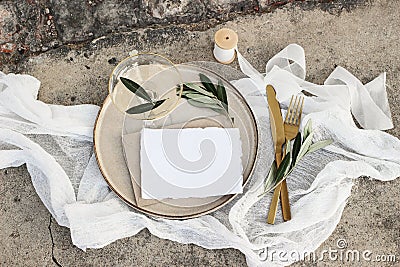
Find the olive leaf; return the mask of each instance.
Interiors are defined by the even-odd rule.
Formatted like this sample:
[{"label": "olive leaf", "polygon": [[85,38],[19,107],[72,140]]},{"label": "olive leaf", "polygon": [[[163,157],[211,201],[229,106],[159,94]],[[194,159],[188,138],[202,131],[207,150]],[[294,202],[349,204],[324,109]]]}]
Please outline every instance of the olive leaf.
[{"label": "olive leaf", "polygon": [[[184,84],[183,88],[184,88],[182,92],[182,97],[187,99],[190,98],[186,96],[189,94],[193,94],[195,95],[208,97],[212,99],[216,99],[212,94],[208,92],[203,89],[206,93],[207,94],[204,94],[200,92],[202,88],[201,87],[199,91],[192,89]],[[177,93],[179,92],[177,89]]]},{"label": "olive leaf", "polygon": [[265,191],[268,191],[266,190],[274,185],[273,183],[275,179],[277,170],[277,166],[276,161],[275,159],[272,164],[269,172],[267,178],[264,188]]},{"label": "olive leaf", "polygon": [[[265,182],[264,191],[260,196],[264,195],[276,185],[280,183],[286,177],[290,175],[296,165],[301,159],[301,158],[308,153],[313,152],[326,146],[331,144],[334,141],[330,140],[325,140],[317,142],[313,144],[312,142],[314,134],[312,130],[312,124],[310,119],[306,125],[303,129],[303,135],[307,136],[303,138],[303,142],[300,133],[297,134],[295,138],[292,150],[290,152],[290,143],[288,140],[286,144],[287,152],[279,167],[277,171],[273,170],[273,166],[271,166],[270,172],[269,172]],[[274,178],[275,176],[272,186],[270,181],[271,177],[275,172]]]},{"label": "olive leaf", "polygon": [[218,80],[217,91],[217,98],[221,101],[223,105],[227,112],[228,110],[228,104],[226,90],[221,80]]},{"label": "olive leaf", "polygon": [[137,114],[146,112],[152,110],[152,109],[154,106],[154,104],[152,103],[146,103],[142,104],[132,107],[127,110],[126,109],[126,113],[131,114]]},{"label": "olive leaf", "polygon": [[286,146],[287,146],[286,153],[278,169],[276,171],[276,160],[271,167],[265,182],[264,188],[264,192],[263,193],[259,195],[259,197],[265,194],[289,175],[293,169],[291,166],[291,155],[290,142],[288,139]]},{"label": "olive leaf", "polygon": [[268,192],[274,185],[274,183],[276,175],[277,167],[276,161],[275,159],[272,163],[265,181],[264,185],[264,189],[263,193],[258,196],[259,197],[260,197]]},{"label": "olive leaf", "polygon": [[[188,103],[194,106],[199,107],[206,107],[211,109],[219,113],[224,113],[229,115],[227,95],[226,90],[221,80],[218,80],[218,84],[214,85],[208,77],[200,72],[199,76],[201,81],[201,85],[193,83],[184,83],[182,92],[181,97],[188,100]],[[176,93],[179,94],[181,89],[180,85],[177,85]]]},{"label": "olive leaf", "polygon": [[193,93],[189,93],[184,95],[190,99],[193,99],[199,102],[201,102],[207,104],[218,104],[217,100],[208,97],[200,94]]},{"label": "olive leaf", "polygon": [[277,170],[276,177],[274,183],[274,184],[278,184],[285,176],[288,172],[289,171],[288,167],[290,166],[290,154],[286,154],[283,159]]},{"label": "olive leaf", "polygon": [[333,143],[333,140],[329,139],[330,140],[325,140],[317,142],[311,145],[308,150],[307,153],[310,153],[323,148]]},{"label": "olive leaf", "polygon": [[209,96],[210,97],[214,97],[214,95],[198,85],[191,83],[185,83],[184,87],[185,86],[186,86],[191,89],[198,92],[198,93]]},{"label": "olive leaf", "polygon": [[205,75],[201,73],[199,75],[202,85],[206,88],[205,89],[210,92],[216,97],[218,97],[217,90],[214,85],[209,78]]},{"label": "olive leaf", "polygon": [[224,85],[222,81],[220,80],[218,80],[217,89],[217,96],[219,100],[223,103],[228,106],[228,99],[226,94],[226,90]]},{"label": "olive leaf", "polygon": [[[189,90],[193,90],[191,89],[184,84],[182,86],[182,95],[185,91]],[[178,96],[181,90],[181,85],[178,84],[176,88],[176,92]]]},{"label": "olive leaf", "polygon": [[301,133],[299,132],[296,136],[294,141],[292,155],[292,162],[291,167],[294,167],[297,158],[300,151],[301,145]]},{"label": "olive leaf", "polygon": [[154,101],[154,105],[152,109],[155,109],[164,103],[168,98],[166,99],[159,100],[155,102]]},{"label": "olive leaf", "polygon": [[142,104],[132,107],[127,110],[126,109],[126,113],[131,114],[138,114],[146,112],[154,109],[160,106],[166,99],[161,99],[163,100],[159,100],[153,103],[146,103]]},{"label": "olive leaf", "polygon": [[121,77],[120,78],[121,82],[125,85],[125,87],[135,94],[139,97],[143,99],[149,101],[147,102],[152,102],[152,100],[148,93],[138,84],[135,82],[127,78]]},{"label": "olive leaf", "polygon": [[305,154],[306,154],[309,149],[310,145],[311,146],[314,133],[311,131],[308,136],[304,141],[300,149],[299,153],[297,157],[295,165]]},{"label": "olive leaf", "polygon": [[196,91],[192,90],[183,92],[182,93],[181,97],[185,99],[189,99],[190,98],[186,95],[191,94],[196,94]]},{"label": "olive leaf", "polygon": [[[207,96],[205,96],[196,92],[187,92],[182,96],[187,99],[188,99],[189,104],[192,104],[197,107],[205,107],[210,108],[219,113],[223,113],[222,112],[221,110],[225,110],[227,112],[224,105],[217,99],[215,98],[211,98]],[[199,102],[203,104],[201,104],[197,103]]]},{"label": "olive leaf", "polygon": [[290,147],[292,147],[291,143],[293,143],[289,140],[286,140],[285,149],[286,147],[286,154],[291,153],[292,148]]},{"label": "olive leaf", "polygon": [[195,99],[188,99],[188,103],[196,107],[205,108],[210,108],[214,110],[215,111],[220,113],[223,108],[217,104],[207,103],[200,102]]},{"label": "olive leaf", "polygon": [[227,98],[226,90],[221,80],[218,80],[217,91],[218,98],[219,100],[227,105],[228,105]]},{"label": "olive leaf", "polygon": [[307,138],[312,131],[312,123],[311,119],[309,119],[303,129],[303,141]]}]

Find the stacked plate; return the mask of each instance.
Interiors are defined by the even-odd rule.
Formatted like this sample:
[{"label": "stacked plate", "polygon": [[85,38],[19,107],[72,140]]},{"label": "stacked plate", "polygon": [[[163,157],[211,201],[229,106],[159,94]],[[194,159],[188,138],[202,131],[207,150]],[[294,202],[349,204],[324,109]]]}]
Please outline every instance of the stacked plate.
[{"label": "stacked plate", "polygon": [[[124,201],[133,208],[147,214],[172,219],[187,219],[207,214],[220,208],[233,199],[236,195],[229,195],[199,198],[151,200],[142,198],[140,188],[141,181],[140,172],[140,142],[139,133],[146,122],[135,119],[120,112],[113,104],[110,97],[107,97],[99,113],[94,130],[94,136],[95,152],[99,167],[110,188]],[[258,145],[258,135],[255,117],[245,99],[236,88],[225,79],[236,79],[241,73],[231,68],[215,63],[198,63],[194,64],[182,64],[177,66],[184,83],[197,83],[199,72],[214,80],[222,80],[226,89],[229,106],[229,115],[233,121],[233,125],[227,118],[210,109],[204,108],[194,109],[185,99],[181,99],[178,105],[169,115],[152,123],[158,128],[162,128],[229,127],[239,128],[242,147],[243,187],[249,179],[254,168]],[[124,137],[138,133],[138,141],[123,145]],[[216,73],[221,67],[225,78]],[[123,148],[129,147],[129,151]],[[129,158],[129,169],[127,162]]]}]

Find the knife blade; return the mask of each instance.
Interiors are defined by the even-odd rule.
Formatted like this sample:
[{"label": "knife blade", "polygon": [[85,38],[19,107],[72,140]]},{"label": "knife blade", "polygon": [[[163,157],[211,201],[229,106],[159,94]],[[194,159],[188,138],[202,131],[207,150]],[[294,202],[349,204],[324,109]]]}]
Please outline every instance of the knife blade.
[{"label": "knife blade", "polygon": [[[276,98],[276,94],[275,90],[272,85],[267,85],[266,89],[268,105],[270,117],[270,123],[272,136],[274,144],[275,154],[275,158],[278,168],[282,160],[282,148],[285,142],[284,124],[283,121],[280,106],[278,101]],[[277,211],[278,203],[282,186],[282,182],[275,188],[267,219],[268,224],[274,224]],[[284,210],[284,206],[282,202],[282,207]]]},{"label": "knife blade", "polygon": [[272,136],[274,144],[276,161],[278,166],[282,158],[282,147],[285,142],[284,125],[281,113],[280,105],[276,98],[276,94],[275,90],[271,85],[267,85],[266,89],[267,95],[268,106],[270,115],[270,123]]}]

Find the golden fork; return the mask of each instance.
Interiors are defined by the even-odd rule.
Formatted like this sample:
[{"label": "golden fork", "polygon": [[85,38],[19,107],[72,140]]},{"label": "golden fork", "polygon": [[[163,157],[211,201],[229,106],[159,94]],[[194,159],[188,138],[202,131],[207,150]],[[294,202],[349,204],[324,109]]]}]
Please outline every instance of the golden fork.
[{"label": "golden fork", "polygon": [[[285,119],[284,123],[284,127],[285,137],[287,142],[295,138],[299,130],[299,126],[301,121],[302,111],[304,104],[304,97],[300,96],[292,96]],[[275,220],[276,215],[279,197],[281,198],[282,212],[284,221],[287,221],[291,219],[291,215],[290,208],[288,192],[286,181],[285,179],[275,188],[268,215],[267,222],[273,225]],[[286,153],[286,147],[283,154],[284,156]]]}]

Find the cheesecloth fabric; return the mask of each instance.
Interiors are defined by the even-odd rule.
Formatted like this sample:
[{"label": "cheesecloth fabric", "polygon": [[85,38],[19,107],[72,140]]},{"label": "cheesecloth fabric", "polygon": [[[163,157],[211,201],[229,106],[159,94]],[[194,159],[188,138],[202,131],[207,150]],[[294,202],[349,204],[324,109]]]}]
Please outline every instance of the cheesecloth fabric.
[{"label": "cheesecloth fabric", "polygon": [[[134,211],[125,204],[109,189],[100,172],[93,154],[92,131],[99,107],[92,105],[62,106],[43,103],[37,99],[40,82],[32,76],[0,73],[0,168],[15,167],[25,164],[31,176],[35,190],[51,214],[59,224],[70,228],[73,244],[83,250],[90,248],[101,248],[118,239],[135,235],[145,228],[158,237],[182,243],[191,243],[210,249],[235,248],[245,254],[249,266],[283,266],[301,259],[307,253],[315,250],[333,231],[338,223],[351,191],[353,180],[361,176],[366,176],[383,181],[393,180],[400,175],[400,143],[398,139],[382,131],[393,127],[386,93],[384,73],[365,85],[343,68],[337,67],[322,86],[305,81],[306,73],[304,49],[292,43],[268,61],[264,75],[257,72],[238,51],[238,59],[242,71],[247,77],[232,82],[241,91],[255,113],[260,133],[259,154],[254,172],[242,195],[221,209],[209,215],[181,221],[153,218]],[[275,155],[269,152],[273,149],[265,91],[265,84],[272,84],[275,88],[281,105],[285,110],[292,94],[307,92],[304,109],[303,124],[312,118],[314,132],[314,141],[330,138],[335,142],[326,148],[306,155],[287,179],[293,220],[282,222],[280,210],[275,225],[265,223],[272,193],[259,197],[263,189],[263,182]],[[287,257],[272,257],[281,251],[289,253]],[[358,128],[353,120],[353,116],[362,128]]]}]

